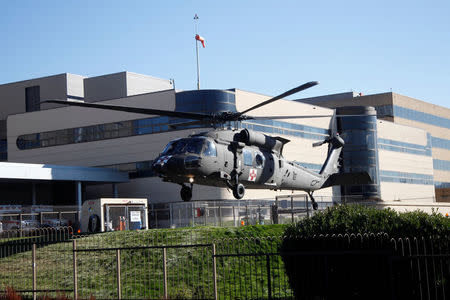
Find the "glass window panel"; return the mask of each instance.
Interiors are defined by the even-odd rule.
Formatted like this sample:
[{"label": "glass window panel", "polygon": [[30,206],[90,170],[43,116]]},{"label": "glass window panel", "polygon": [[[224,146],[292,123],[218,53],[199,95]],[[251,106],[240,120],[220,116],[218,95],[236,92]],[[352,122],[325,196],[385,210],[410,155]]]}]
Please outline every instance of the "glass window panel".
[{"label": "glass window panel", "polygon": [[252,166],[253,159],[252,156],[252,151],[247,149],[244,149],[243,151],[244,161],[244,165],[248,166]]},{"label": "glass window panel", "polygon": [[203,154],[206,156],[213,156],[213,157],[217,156],[217,152],[215,143],[207,139],[205,147]]}]

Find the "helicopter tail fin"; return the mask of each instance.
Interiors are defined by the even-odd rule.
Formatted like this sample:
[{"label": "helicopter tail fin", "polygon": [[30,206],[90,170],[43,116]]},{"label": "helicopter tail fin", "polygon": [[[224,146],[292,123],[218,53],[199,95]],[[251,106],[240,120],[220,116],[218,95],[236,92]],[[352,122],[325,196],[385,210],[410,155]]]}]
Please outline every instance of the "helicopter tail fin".
[{"label": "helicopter tail fin", "polygon": [[327,157],[325,162],[320,172],[321,175],[330,175],[339,172],[339,160],[342,149],[344,142],[342,138],[336,134],[321,142],[313,144],[313,146],[319,146],[325,143],[327,143],[330,145]]}]

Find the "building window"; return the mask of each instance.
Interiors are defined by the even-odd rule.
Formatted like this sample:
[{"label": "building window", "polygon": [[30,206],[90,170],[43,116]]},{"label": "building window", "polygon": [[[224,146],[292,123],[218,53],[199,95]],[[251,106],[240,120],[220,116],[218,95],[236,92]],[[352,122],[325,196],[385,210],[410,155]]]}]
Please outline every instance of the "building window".
[{"label": "building window", "polygon": [[26,108],[26,112],[39,111],[40,109],[40,86],[34,86],[30,87],[27,87],[25,90]]},{"label": "building window", "polygon": [[0,161],[7,161],[7,140],[5,139],[1,139],[0,142]]}]

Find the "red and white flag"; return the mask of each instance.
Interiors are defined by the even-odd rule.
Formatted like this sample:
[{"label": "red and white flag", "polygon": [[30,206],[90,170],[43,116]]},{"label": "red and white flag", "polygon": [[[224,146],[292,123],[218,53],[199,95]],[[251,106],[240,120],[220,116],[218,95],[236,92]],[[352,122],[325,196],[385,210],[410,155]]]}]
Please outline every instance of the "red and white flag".
[{"label": "red and white flag", "polygon": [[197,34],[196,34],[195,38],[196,40],[201,42],[204,49],[205,47],[205,39]]}]

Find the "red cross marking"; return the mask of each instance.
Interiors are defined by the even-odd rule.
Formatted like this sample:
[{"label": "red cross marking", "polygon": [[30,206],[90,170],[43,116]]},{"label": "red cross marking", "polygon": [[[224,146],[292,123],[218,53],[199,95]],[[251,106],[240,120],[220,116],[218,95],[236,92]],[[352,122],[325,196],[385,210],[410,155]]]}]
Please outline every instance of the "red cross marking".
[{"label": "red cross marking", "polygon": [[249,181],[255,181],[257,176],[257,170],[255,169],[250,169],[248,180]]}]

